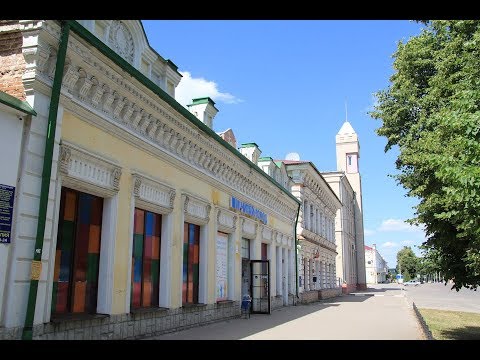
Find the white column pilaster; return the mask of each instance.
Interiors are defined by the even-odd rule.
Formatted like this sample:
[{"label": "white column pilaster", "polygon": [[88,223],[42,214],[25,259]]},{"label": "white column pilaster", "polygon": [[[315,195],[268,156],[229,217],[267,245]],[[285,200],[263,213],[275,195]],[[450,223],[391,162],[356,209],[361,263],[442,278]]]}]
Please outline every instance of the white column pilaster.
[{"label": "white column pilaster", "polygon": [[277,262],[275,267],[276,269],[276,295],[282,295],[282,264],[281,251],[281,247],[277,245],[276,250],[276,258]]}]

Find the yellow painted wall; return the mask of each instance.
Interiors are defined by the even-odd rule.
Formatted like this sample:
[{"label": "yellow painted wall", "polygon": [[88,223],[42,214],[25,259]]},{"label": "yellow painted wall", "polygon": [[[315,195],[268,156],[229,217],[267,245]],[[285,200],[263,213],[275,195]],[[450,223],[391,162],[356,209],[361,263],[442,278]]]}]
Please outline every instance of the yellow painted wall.
[{"label": "yellow painted wall", "polygon": [[[197,178],[146,152],[125,142],[109,133],[87,123],[65,111],[63,121],[61,138],[108,159],[112,159],[122,167],[122,173],[118,195],[118,209],[115,251],[113,296],[112,313],[121,313],[125,312],[126,293],[127,285],[131,278],[127,265],[132,261],[129,257],[129,248],[131,240],[131,219],[133,215],[130,210],[133,193],[133,188],[131,172],[138,171],[155,178],[175,188],[177,193],[175,198],[173,216],[172,263],[171,276],[172,274],[171,304],[173,308],[181,306],[181,298],[180,287],[182,276],[179,265],[181,260],[183,241],[180,230],[183,226],[181,214],[183,207],[181,203],[181,195],[183,191],[210,201],[212,205],[217,205],[228,209],[230,204],[230,194],[214,188],[209,184],[202,182]],[[214,302],[215,292],[215,255],[214,210],[210,214],[208,248],[208,303]],[[292,226],[268,215],[268,225],[274,227],[278,230],[293,236]],[[235,267],[240,273],[241,265],[241,257],[237,254]],[[238,226],[235,244],[241,248]],[[239,294],[240,288],[235,292]],[[236,288],[240,285],[237,281]]]}]

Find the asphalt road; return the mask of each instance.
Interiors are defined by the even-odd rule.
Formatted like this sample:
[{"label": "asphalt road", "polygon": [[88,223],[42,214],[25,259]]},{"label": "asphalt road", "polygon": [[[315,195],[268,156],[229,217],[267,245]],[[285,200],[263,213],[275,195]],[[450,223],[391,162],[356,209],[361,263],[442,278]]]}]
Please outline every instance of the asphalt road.
[{"label": "asphalt road", "polygon": [[[445,285],[442,283],[425,283],[417,286],[404,286],[405,293],[409,301],[413,301],[418,308],[427,308],[445,310],[459,311],[480,313],[480,290],[475,291],[463,288],[458,292],[455,290],[451,290],[451,285]],[[402,286],[403,285],[389,284],[390,285]]]}]

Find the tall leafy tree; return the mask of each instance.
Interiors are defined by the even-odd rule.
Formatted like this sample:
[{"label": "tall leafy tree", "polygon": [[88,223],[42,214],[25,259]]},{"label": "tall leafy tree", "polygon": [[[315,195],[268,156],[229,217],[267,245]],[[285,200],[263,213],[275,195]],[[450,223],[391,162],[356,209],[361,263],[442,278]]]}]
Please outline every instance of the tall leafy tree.
[{"label": "tall leafy tree", "polygon": [[419,203],[415,208],[415,214],[410,223],[424,226],[428,238],[423,245],[426,256],[437,264],[445,279],[453,281],[453,286],[457,291],[462,287],[477,289],[480,281],[480,20],[444,20],[440,21],[423,21],[424,27],[419,35],[411,38],[406,43],[400,42],[394,55],[394,72],[390,79],[390,86],[376,94],[378,102],[371,114],[374,119],[383,120],[376,133],[387,138],[386,151],[397,145],[400,150],[395,166],[400,172],[395,175],[396,181],[407,190],[407,196],[418,198]]},{"label": "tall leafy tree", "polygon": [[397,272],[402,274],[404,277],[404,281],[408,281],[411,279],[415,278],[419,269],[419,260],[411,248],[404,246],[397,254]]}]

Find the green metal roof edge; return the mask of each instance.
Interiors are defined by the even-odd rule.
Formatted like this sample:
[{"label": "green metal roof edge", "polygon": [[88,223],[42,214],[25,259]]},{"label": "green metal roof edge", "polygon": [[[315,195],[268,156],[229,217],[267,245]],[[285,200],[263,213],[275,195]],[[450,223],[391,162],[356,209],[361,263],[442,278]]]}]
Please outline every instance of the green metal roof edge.
[{"label": "green metal roof edge", "polygon": [[178,67],[174,62],[169,59],[166,59],[167,64],[176,71],[179,75],[183,77],[178,71]]},{"label": "green metal roof edge", "polygon": [[196,98],[192,99],[192,104],[187,104],[188,107],[201,104],[210,104],[217,112],[219,111],[215,106],[215,102],[211,98],[207,96],[207,97]]},{"label": "green metal roof edge", "polygon": [[271,157],[266,156],[268,157],[259,157],[258,161],[264,161],[271,160],[273,163],[273,158]]},{"label": "green metal roof edge", "polygon": [[75,20],[67,20],[72,30],[108,58],[149,89],[182,115],[194,125],[212,137],[216,141],[224,146],[239,159],[244,162],[250,167],[254,169],[297,203],[300,204],[298,199],[262,170],[255,164],[254,164],[227,142],[224,140],[210,128],[203,123],[173,98],[138,70],[120,56],[79,23]]},{"label": "green metal roof edge", "polygon": [[23,101],[2,91],[0,91],[0,103],[2,103],[15,109],[25,113],[28,114],[35,116],[37,115],[36,111],[27,103],[29,102]]},{"label": "green metal roof edge", "polygon": [[208,97],[204,97],[196,98],[192,99],[192,104],[196,104],[211,103],[213,106],[215,103],[211,98],[207,96]]},{"label": "green metal roof edge", "polygon": [[249,143],[242,143],[240,146],[240,148],[251,147],[256,146],[258,149],[259,147],[256,143],[252,142]]}]

